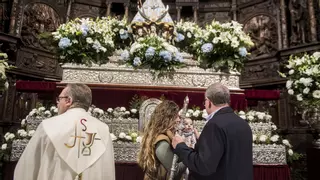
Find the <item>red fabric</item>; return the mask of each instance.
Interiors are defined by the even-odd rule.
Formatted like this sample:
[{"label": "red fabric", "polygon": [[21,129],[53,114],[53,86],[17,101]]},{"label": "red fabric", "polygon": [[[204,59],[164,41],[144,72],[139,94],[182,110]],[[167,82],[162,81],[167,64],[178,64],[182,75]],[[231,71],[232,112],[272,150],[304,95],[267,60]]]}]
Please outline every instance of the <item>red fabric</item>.
[{"label": "red fabric", "polygon": [[280,90],[262,90],[246,89],[245,92],[245,97],[246,99],[263,100],[278,100],[280,97]]},{"label": "red fabric", "polygon": [[[255,165],[254,168],[254,180],[290,180],[290,170],[288,166],[289,165]],[[115,167],[116,169],[116,180],[143,180],[143,173],[140,167],[135,163],[116,163]],[[3,176],[3,180],[12,180],[13,178],[13,174],[16,163],[17,162],[5,162],[2,170]]]},{"label": "red fabric", "polygon": [[291,179],[290,174],[290,169],[288,165],[255,165],[254,168],[254,180],[289,180]]},{"label": "red fabric", "polygon": [[16,89],[17,91],[32,92],[36,93],[39,92],[54,92],[56,89],[56,82],[37,81],[26,81],[18,80],[16,83]]}]

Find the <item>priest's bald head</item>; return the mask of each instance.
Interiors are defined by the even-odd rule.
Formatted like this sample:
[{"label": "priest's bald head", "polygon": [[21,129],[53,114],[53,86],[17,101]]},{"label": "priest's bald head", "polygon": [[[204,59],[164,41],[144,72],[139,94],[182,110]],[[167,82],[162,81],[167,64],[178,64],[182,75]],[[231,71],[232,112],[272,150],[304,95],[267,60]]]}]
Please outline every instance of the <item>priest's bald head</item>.
[{"label": "priest's bald head", "polygon": [[82,108],[86,110],[86,112],[89,108],[92,102],[92,94],[91,90],[87,85],[83,84],[68,84],[62,91],[60,94],[57,98],[58,115],[59,114],[61,114],[67,111],[68,109],[73,108]]}]

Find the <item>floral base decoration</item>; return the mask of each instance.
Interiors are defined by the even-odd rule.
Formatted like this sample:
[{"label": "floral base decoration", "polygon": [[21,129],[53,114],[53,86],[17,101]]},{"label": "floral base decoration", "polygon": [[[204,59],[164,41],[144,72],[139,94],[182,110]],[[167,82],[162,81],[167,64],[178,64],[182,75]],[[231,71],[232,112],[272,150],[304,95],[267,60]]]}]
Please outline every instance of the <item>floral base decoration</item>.
[{"label": "floral base decoration", "polygon": [[[311,55],[307,54],[300,56],[290,56],[289,60],[287,66],[286,64],[287,72],[285,73],[280,73],[281,76],[288,79],[286,83],[286,87],[288,91],[288,94],[294,97],[295,101],[298,101],[299,107],[303,113],[303,117],[305,121],[309,122],[309,124],[319,130],[320,130],[320,118],[311,118],[309,114],[319,114],[320,110],[320,52],[315,52]],[[312,120],[309,121],[309,117]]]},{"label": "floral base decoration", "polygon": [[212,21],[212,23],[206,26],[206,28],[201,31],[198,31],[196,35],[197,39],[194,45],[196,48],[196,53],[201,67],[206,68],[214,68],[215,70],[225,72],[236,71],[240,72],[244,65],[244,62],[247,58],[248,54],[247,49],[253,45],[253,43],[248,35],[244,33],[242,29],[242,25],[235,21],[230,22],[221,24],[217,21]]},{"label": "floral base decoration", "polygon": [[120,60],[128,64],[133,66],[134,68],[138,68],[149,69],[152,73],[157,75],[155,77],[167,76],[172,77],[172,73],[176,70],[174,69],[183,66],[183,58],[181,54],[176,47],[170,44],[164,39],[158,36],[154,35],[154,36],[150,35],[139,39],[134,43],[131,46],[129,50],[124,50],[121,54]]},{"label": "floral base decoration", "polygon": [[272,121],[272,116],[265,112],[260,112],[251,110],[246,113],[242,111],[238,112],[238,115],[249,123],[253,134],[253,156],[254,164],[286,164],[296,159],[300,155],[292,151],[292,146],[288,140],[283,138],[276,133],[277,127]]},{"label": "floral base decoration", "polygon": [[118,42],[117,46],[120,44],[122,37],[124,41],[130,38],[123,35],[125,31],[126,22],[117,20],[110,17],[106,17],[100,18],[99,17],[94,20],[90,19],[76,19],[68,22],[58,27],[57,31],[52,33],[54,42],[58,43],[57,44],[57,52],[59,55],[59,59],[61,63],[67,63],[84,64],[90,66],[93,64],[104,64],[108,61],[108,57],[111,56],[116,48],[115,42]]}]

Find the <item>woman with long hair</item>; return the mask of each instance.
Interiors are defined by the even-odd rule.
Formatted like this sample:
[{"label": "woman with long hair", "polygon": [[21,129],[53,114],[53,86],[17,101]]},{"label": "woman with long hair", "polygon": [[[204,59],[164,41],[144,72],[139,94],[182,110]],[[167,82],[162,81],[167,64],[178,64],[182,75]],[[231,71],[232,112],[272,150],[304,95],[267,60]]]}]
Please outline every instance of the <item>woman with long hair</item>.
[{"label": "woman with long hair", "polygon": [[[167,180],[169,176],[172,164],[173,158],[173,150],[171,145],[171,141],[173,137],[176,130],[176,127],[180,120],[179,115],[179,107],[175,102],[171,101],[165,100],[156,107],[148,123],[144,128],[144,133],[139,154],[138,155],[138,163],[145,173],[144,180]],[[180,179],[186,168],[182,163],[179,163],[174,179]]]}]

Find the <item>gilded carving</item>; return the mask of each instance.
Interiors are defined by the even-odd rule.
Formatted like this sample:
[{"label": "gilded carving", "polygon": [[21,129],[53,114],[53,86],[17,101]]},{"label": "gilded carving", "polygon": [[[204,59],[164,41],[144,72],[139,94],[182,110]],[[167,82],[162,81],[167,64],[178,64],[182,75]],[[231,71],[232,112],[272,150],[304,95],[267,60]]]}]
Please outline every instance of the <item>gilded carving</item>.
[{"label": "gilded carving", "polygon": [[47,32],[52,32],[56,30],[60,23],[60,20],[58,15],[53,8],[45,4],[37,3],[31,3],[26,6],[26,7],[24,11],[22,28],[21,31],[21,36],[23,43],[27,46],[43,49],[50,50],[50,45],[48,41],[39,37],[40,34]]}]

